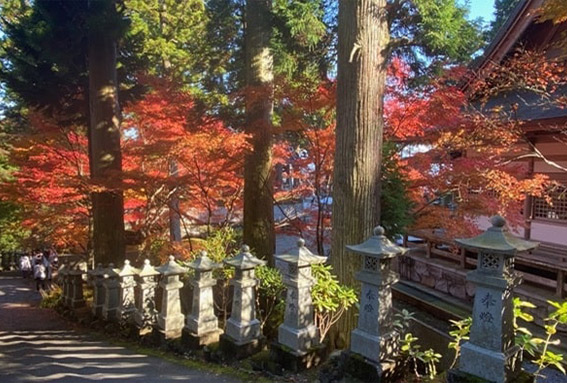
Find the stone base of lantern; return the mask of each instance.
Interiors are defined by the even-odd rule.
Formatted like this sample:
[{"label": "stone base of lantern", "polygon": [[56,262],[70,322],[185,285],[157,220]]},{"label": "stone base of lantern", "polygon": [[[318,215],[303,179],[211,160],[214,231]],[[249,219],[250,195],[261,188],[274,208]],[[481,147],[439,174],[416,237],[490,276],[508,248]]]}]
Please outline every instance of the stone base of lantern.
[{"label": "stone base of lantern", "polygon": [[394,359],[397,355],[396,350],[399,350],[399,336],[397,332],[393,331],[390,332],[381,336],[375,336],[359,329],[356,329],[351,332],[351,344],[350,349],[354,354],[358,354],[371,361],[377,363],[382,360]]},{"label": "stone base of lantern", "polygon": [[182,334],[182,340],[181,340],[183,347],[193,350],[198,350],[205,346],[215,343],[219,342],[219,338],[223,332],[220,328],[200,335],[194,333],[185,328],[184,327]]},{"label": "stone base of lantern", "polygon": [[163,345],[170,341],[180,338],[182,335],[182,329],[175,329],[167,331],[157,327],[153,327],[152,333],[153,343],[159,345]]},{"label": "stone base of lantern", "polygon": [[246,358],[258,353],[263,349],[266,344],[266,338],[263,336],[257,339],[243,343],[236,342],[236,341],[226,334],[220,335],[220,348],[225,358],[233,360],[235,359],[238,360]]},{"label": "stone base of lantern", "polygon": [[471,374],[491,382],[500,383],[517,382],[516,377],[521,373],[521,360],[520,349],[517,345],[504,352],[497,352],[480,347],[467,341],[462,347],[458,370],[464,373]]},{"label": "stone base of lantern", "polygon": [[349,351],[344,351],[341,356],[344,372],[353,377],[364,382],[387,383],[398,381],[403,376],[404,370],[403,366],[400,361],[390,360],[385,360],[378,363],[370,360],[357,353]]},{"label": "stone base of lantern", "polygon": [[313,347],[306,352],[300,353],[296,351],[292,350],[288,347],[277,342],[273,342],[270,347],[270,358],[284,369],[296,373],[315,367],[323,363],[328,358],[328,350],[325,344],[320,344]]},{"label": "stone base of lantern", "polygon": [[72,299],[71,302],[70,307],[74,309],[78,309],[82,308],[86,306],[86,304],[85,300],[81,297],[80,298]]},{"label": "stone base of lantern", "polygon": [[[489,381],[484,379],[461,371],[457,369],[452,369],[447,371],[447,376],[446,383],[492,383]],[[520,371],[518,375],[511,380],[509,380],[509,383],[535,383],[535,377],[531,374],[525,371]]]}]

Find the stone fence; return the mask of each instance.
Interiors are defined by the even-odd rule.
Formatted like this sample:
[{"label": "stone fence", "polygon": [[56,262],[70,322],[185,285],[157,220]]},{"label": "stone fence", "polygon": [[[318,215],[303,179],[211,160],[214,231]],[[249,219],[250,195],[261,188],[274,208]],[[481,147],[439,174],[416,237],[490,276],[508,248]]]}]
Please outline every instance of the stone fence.
[{"label": "stone fence", "polygon": [[[260,351],[266,345],[256,313],[255,268],[265,263],[252,255],[245,244],[237,256],[225,260],[223,264],[236,270],[230,284],[233,289],[232,311],[222,330],[214,311],[213,286],[217,284],[212,271],[223,266],[214,262],[203,252],[184,268],[171,255],[164,265],[154,268],[147,259],[141,268],[134,268],[128,260],[120,267],[99,265],[86,273],[93,292],[91,312],[98,319],[130,327],[139,335],[151,333],[162,341],[181,339],[181,344],[193,350],[220,341],[220,350],[229,357],[239,359]],[[470,339],[463,343],[459,366],[448,373],[448,381],[454,383],[470,381],[470,375],[492,382],[510,383],[522,378],[520,348],[515,344],[512,293],[521,278],[514,268],[514,258],[519,253],[533,250],[538,244],[513,237],[508,233],[503,217],[495,216],[492,221],[493,226],[476,238],[455,240],[463,247],[479,254],[476,269],[467,274],[466,280],[476,287]],[[341,357],[344,369],[352,375],[376,381],[394,380],[406,365],[400,362],[400,335],[393,324],[391,287],[400,276],[392,270],[391,261],[408,250],[393,243],[385,237],[383,228],[376,227],[372,236],[361,244],[347,246],[348,252],[362,257],[362,268],[355,276],[361,283],[358,324],[351,334],[351,344]],[[315,325],[311,289],[315,282],[311,268],[313,264],[326,262],[326,258],[313,254],[306,248],[303,240],[299,240],[297,247],[288,254],[276,256],[276,266],[282,275],[286,291],[284,319],[278,330],[278,339],[270,346],[271,358],[285,368],[297,371],[317,365],[324,359],[326,350],[320,342],[318,329]],[[84,270],[63,265],[59,272],[63,303],[72,309],[87,308],[83,293]],[[191,310],[184,316],[181,304],[183,283],[180,278],[189,268],[194,271],[190,283],[193,288]]]}]

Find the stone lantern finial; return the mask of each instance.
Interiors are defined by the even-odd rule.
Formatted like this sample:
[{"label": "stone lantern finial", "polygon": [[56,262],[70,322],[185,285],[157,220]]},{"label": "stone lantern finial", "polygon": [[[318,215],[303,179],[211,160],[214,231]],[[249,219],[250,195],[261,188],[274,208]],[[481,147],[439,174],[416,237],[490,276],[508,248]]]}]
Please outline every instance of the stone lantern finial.
[{"label": "stone lantern finial", "polygon": [[478,261],[477,268],[467,274],[467,280],[476,285],[470,339],[462,345],[459,365],[458,369],[449,372],[454,382],[458,382],[462,373],[470,374],[495,383],[509,383],[517,381],[521,370],[520,348],[515,343],[513,319],[513,289],[522,279],[514,270],[514,257],[518,252],[529,251],[538,246],[537,242],[528,241],[512,236],[506,228],[506,222],[503,217],[497,215],[491,218],[492,226],[483,233],[471,239],[456,239],[455,242],[478,253]]}]

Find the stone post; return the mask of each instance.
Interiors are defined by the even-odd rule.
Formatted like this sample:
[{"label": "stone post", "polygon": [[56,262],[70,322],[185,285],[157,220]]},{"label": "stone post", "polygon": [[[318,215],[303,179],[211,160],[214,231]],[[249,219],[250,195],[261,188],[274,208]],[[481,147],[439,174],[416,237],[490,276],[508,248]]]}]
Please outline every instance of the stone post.
[{"label": "stone post", "polygon": [[134,319],[135,323],[138,328],[141,336],[149,332],[153,326],[157,324],[157,318],[158,312],[156,306],[156,290],[158,282],[158,278],[160,274],[154,267],[150,265],[150,262],[147,258],[144,262],[144,266],[136,276],[137,284],[135,300],[136,307],[136,311],[134,315]]},{"label": "stone post", "polygon": [[102,319],[109,321],[117,321],[117,312],[119,297],[119,290],[118,273],[119,269],[115,269],[113,263],[110,263],[108,268],[104,269],[103,274],[104,282],[103,280],[104,298],[105,296],[102,311]]},{"label": "stone post", "polygon": [[105,297],[104,286],[103,287],[104,277],[104,269],[100,263],[99,263],[95,269],[88,271],[90,282],[93,289],[92,313],[94,317],[101,319],[102,315]]},{"label": "stone post", "polygon": [[68,280],[68,274],[69,270],[66,265],[62,265],[58,271],[58,282],[61,288],[62,293],[61,297],[61,301],[62,301],[64,306],[70,307],[70,286]]},{"label": "stone post", "polygon": [[250,249],[247,245],[243,245],[240,253],[236,256],[230,259],[225,259],[224,263],[235,268],[235,276],[230,282],[234,289],[231,315],[225,326],[225,334],[221,336],[221,347],[226,355],[239,359],[244,358],[260,351],[264,344],[264,338],[261,332],[261,323],[256,317],[256,305],[255,288],[258,282],[254,275],[256,266],[267,264],[266,262],[255,257],[250,253]]},{"label": "stone post", "polygon": [[135,276],[139,271],[130,265],[130,260],[125,260],[123,269],[118,272],[119,284],[119,296],[117,312],[117,320],[121,323],[125,324],[133,320],[133,315],[136,310],[135,301],[135,288],[136,284],[135,280]]},{"label": "stone post", "polygon": [[181,311],[180,290],[184,285],[178,278],[187,271],[176,263],[174,256],[170,256],[167,263],[157,268],[161,275],[161,279],[159,284],[163,291],[162,300],[161,311],[157,319],[157,332],[162,340],[166,340],[180,338],[184,323],[184,316]]},{"label": "stone post", "polygon": [[319,332],[314,322],[314,310],[311,295],[311,288],[315,282],[311,272],[311,265],[326,262],[326,257],[315,255],[305,247],[305,242],[302,238],[297,241],[297,247],[288,254],[275,256],[277,268],[283,273],[283,282],[287,288],[286,297],[286,306],[284,316],[284,323],[278,327],[278,342],[272,345],[273,357],[286,368],[294,371],[298,371],[315,366],[322,360],[318,355],[324,347],[320,346]]},{"label": "stone post", "polygon": [[200,256],[189,264],[188,267],[194,270],[195,274],[190,283],[193,287],[193,294],[191,314],[187,316],[185,326],[183,330],[183,343],[187,346],[193,348],[198,348],[205,345],[217,342],[222,331],[218,327],[218,320],[214,312],[214,306],[213,287],[217,282],[212,275],[213,270],[221,267],[221,265],[210,260],[205,251],[201,251]]},{"label": "stone post", "polygon": [[449,371],[448,382],[462,382],[471,380],[466,374],[497,383],[509,383],[522,381],[520,348],[515,344],[513,321],[513,289],[522,280],[514,269],[514,256],[519,252],[532,250],[537,247],[538,243],[516,238],[508,233],[505,220],[500,216],[496,216],[491,219],[492,227],[477,237],[470,239],[455,239],[458,244],[479,254],[477,268],[467,274],[467,280],[476,285],[470,339],[462,345],[458,369]]},{"label": "stone post", "polygon": [[74,309],[85,307],[85,303],[83,291],[83,271],[77,266],[75,270],[69,270],[66,279],[68,280],[67,284],[69,287],[70,294],[69,297],[70,307]]},{"label": "stone post", "polygon": [[[361,244],[345,246],[348,250],[363,257],[362,268],[355,276],[361,282],[360,309],[357,328],[351,332],[350,352],[346,352],[347,358],[347,372],[356,377],[380,381],[393,378],[400,369],[396,369],[395,359],[399,351],[399,335],[393,327],[393,314],[391,286],[399,280],[399,275],[392,270],[391,263],[394,258],[405,253],[409,249],[393,244],[384,234],[384,229],[379,226],[374,229],[374,235]],[[352,354],[356,354],[364,358],[357,358]]]}]

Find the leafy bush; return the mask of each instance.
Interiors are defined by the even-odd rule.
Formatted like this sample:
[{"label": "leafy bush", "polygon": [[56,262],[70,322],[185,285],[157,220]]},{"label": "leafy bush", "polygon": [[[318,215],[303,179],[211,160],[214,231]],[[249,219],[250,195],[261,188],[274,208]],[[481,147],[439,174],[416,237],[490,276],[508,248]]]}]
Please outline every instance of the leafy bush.
[{"label": "leafy bush", "polygon": [[400,349],[402,356],[406,357],[413,365],[413,372],[417,379],[421,381],[421,376],[418,370],[418,361],[423,363],[425,367],[425,372],[430,380],[433,380],[437,374],[436,366],[442,356],[434,351],[433,349],[428,349],[424,351],[420,350],[421,346],[416,342],[420,339],[416,337],[409,331],[410,322],[414,319],[414,314],[405,309],[396,314],[393,325],[400,334],[400,341],[401,345]]},{"label": "leafy bush", "polygon": [[285,289],[281,275],[277,269],[266,266],[259,266],[256,270],[256,276],[259,280],[256,297],[258,316],[265,336],[270,339],[276,336],[278,327],[283,321],[285,306],[285,302],[283,296]]},{"label": "leafy bush", "polygon": [[356,291],[351,287],[340,284],[336,276],[331,272],[333,268],[329,265],[312,265],[312,272],[316,282],[312,289],[312,297],[315,315],[315,323],[319,329],[321,342],[323,341],[330,329],[351,306],[358,302]]},{"label": "leafy bush", "polygon": [[40,291],[42,298],[40,305],[41,308],[55,308],[60,305],[62,296],[62,290],[58,285],[53,285],[51,289],[46,291],[45,289]]},{"label": "leafy bush", "polygon": [[461,349],[462,342],[469,339],[470,329],[472,322],[472,318],[468,317],[459,321],[451,320],[450,321],[452,324],[453,329],[448,333],[453,339],[453,341],[449,343],[448,347],[455,350],[455,355],[450,368],[453,368],[456,364],[459,358]]}]

